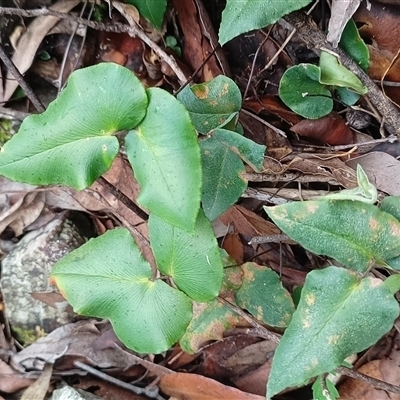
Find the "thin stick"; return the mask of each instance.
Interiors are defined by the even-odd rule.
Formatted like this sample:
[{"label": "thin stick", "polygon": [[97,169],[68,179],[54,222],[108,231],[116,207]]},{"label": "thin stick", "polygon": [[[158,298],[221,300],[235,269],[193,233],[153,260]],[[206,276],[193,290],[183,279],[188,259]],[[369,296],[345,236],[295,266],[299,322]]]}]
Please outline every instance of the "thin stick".
[{"label": "thin stick", "polygon": [[[187,78],[179,67],[174,58],[170,56],[155,43],[140,29],[129,15],[124,15],[132,25],[128,25],[120,23],[106,24],[88,20],[80,17],[72,16],[68,14],[47,9],[44,8],[36,10],[26,10],[4,7],[0,7],[0,15],[15,15],[24,17],[53,16],[57,18],[70,20],[87,26],[95,30],[120,33],[125,32],[133,36],[137,36],[145,43],[170,66],[176,75],[180,83],[183,84],[186,82]],[[117,2],[113,3],[114,7],[123,13],[121,5]]]},{"label": "thin stick", "polygon": [[159,390],[157,386],[153,386],[148,388],[142,388],[130,384],[113,377],[98,370],[90,366],[79,361],[74,361],[74,365],[79,368],[103,380],[130,391],[138,395],[144,395],[150,398],[158,400],[166,400],[158,394]]},{"label": "thin stick", "polygon": [[346,367],[340,367],[335,371],[352,378],[358,380],[365,382],[379,389],[387,391],[394,393],[400,393],[400,386],[394,385],[383,381],[353,370]]},{"label": "thin stick", "polygon": [[0,44],[0,58],[3,62],[6,67],[12,74],[18,82],[18,83],[24,91],[26,95],[36,109],[40,112],[44,112],[45,108],[31,88],[25,80],[23,76],[16,67],[12,61],[7,55],[4,50]]}]

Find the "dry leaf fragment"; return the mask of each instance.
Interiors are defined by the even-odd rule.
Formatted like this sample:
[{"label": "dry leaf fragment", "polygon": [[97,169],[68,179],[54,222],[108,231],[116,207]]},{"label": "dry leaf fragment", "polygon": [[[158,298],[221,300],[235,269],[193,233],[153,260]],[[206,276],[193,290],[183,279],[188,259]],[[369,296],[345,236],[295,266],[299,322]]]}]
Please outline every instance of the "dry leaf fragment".
[{"label": "dry leaf fragment", "polygon": [[162,377],[159,385],[162,390],[169,395],[179,400],[261,400],[265,400],[265,397],[246,393],[232,387],[226,386],[212,379],[199,375],[184,373],[173,373]]},{"label": "dry leaf fragment", "polygon": [[332,113],[327,116],[315,120],[305,119],[299,122],[290,128],[290,130],[302,136],[307,137],[332,145],[343,145],[353,143],[355,138],[352,131],[341,116],[336,113]]},{"label": "dry leaf fragment", "polygon": [[341,37],[343,31],[347,23],[351,18],[358,8],[362,0],[332,0],[331,18],[329,22],[327,40],[335,47],[337,47]]},{"label": "dry leaf fragment", "polygon": [[[36,18],[31,22],[26,31],[21,37],[18,43],[17,48],[12,58],[13,62],[21,74],[24,74],[31,66],[37,51],[43,39],[50,30],[59,20],[58,18],[51,16],[41,16]],[[9,71],[7,71],[5,85],[4,94],[0,100],[2,102],[8,101],[18,86],[18,83]],[[80,0],[60,0],[49,8],[54,11],[64,12],[68,12],[80,3]]]}]

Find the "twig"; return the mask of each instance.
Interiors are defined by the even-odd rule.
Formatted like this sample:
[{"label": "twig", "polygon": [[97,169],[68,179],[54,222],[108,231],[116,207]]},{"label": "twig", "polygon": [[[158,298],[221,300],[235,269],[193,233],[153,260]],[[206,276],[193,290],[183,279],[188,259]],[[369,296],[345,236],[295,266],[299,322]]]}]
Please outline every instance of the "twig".
[{"label": "twig", "polygon": [[100,176],[97,180],[97,182],[110,192],[114,197],[120,201],[128,208],[138,216],[145,221],[149,220],[148,219],[148,214],[145,212],[123,193],[104,178]]},{"label": "twig", "polygon": [[18,83],[24,91],[26,95],[36,109],[40,112],[44,112],[45,108],[31,88],[25,80],[22,74],[18,70],[14,64],[5,52],[2,46],[0,44],[0,58],[3,62],[6,67],[16,79]]},{"label": "twig", "polygon": [[4,118],[4,119],[21,121],[25,119],[28,116],[32,114],[28,113],[27,113],[15,110],[0,106],[0,118]]},{"label": "twig", "polygon": [[309,175],[301,175],[294,173],[274,174],[244,173],[243,176],[246,180],[253,182],[299,182],[303,183],[314,182],[326,182],[336,186],[340,186],[342,185],[331,177],[327,176]]},{"label": "twig", "polygon": [[269,123],[263,119],[243,108],[242,107],[241,112],[255,119],[272,130],[285,138],[287,138],[286,133],[273,125]]},{"label": "twig", "polygon": [[394,393],[400,393],[400,387],[369,376],[354,370],[350,369],[346,367],[340,367],[335,371],[352,378],[358,380],[365,382],[377,388]]},{"label": "twig", "polygon": [[147,36],[139,27],[136,23],[132,16],[126,11],[126,7],[129,7],[129,5],[118,2],[113,2],[113,7],[119,11],[127,20],[130,26],[128,33],[131,36],[136,36],[142,40],[146,44],[163,60],[165,61],[174,72],[177,77],[180,84],[184,84],[188,79],[183,72],[173,57],[169,55]]},{"label": "twig", "polygon": [[253,327],[252,332],[253,335],[257,335],[263,338],[274,341],[274,342],[279,343],[280,339],[280,335],[277,334],[268,330],[247,314],[239,307],[236,306],[220,296],[218,295],[217,300],[232,310],[243,318]]},{"label": "twig", "polygon": [[386,128],[391,134],[395,134],[400,138],[400,112],[382,92],[374,82],[344,51],[339,48],[334,48],[326,39],[326,35],[322,32],[311,18],[300,12],[295,12],[284,17],[287,22],[296,28],[303,41],[309,46],[319,50],[325,48],[339,55],[341,63],[358,77],[368,90],[367,96],[384,117],[387,124]]},{"label": "twig", "polygon": [[[71,20],[77,23],[85,25],[95,30],[118,33],[125,32],[133,36],[137,36],[145,43],[170,66],[176,75],[180,83],[183,84],[186,82],[187,78],[177,64],[174,58],[170,56],[148,37],[136,24],[132,19],[134,25],[130,25],[119,23],[107,24],[88,20],[83,18],[44,8],[36,10],[25,10],[13,8],[0,7],[0,15],[15,15],[30,18],[30,17],[45,16],[53,16],[57,18]],[[122,8],[118,2],[113,2],[114,7],[120,11]]]},{"label": "twig", "polygon": [[158,400],[166,400],[161,396],[159,394],[159,390],[157,386],[153,386],[148,388],[141,388],[130,384],[115,378],[79,361],[74,361],[74,365],[79,368],[103,380],[130,391],[138,395],[144,395],[148,397],[148,398],[152,398]]}]

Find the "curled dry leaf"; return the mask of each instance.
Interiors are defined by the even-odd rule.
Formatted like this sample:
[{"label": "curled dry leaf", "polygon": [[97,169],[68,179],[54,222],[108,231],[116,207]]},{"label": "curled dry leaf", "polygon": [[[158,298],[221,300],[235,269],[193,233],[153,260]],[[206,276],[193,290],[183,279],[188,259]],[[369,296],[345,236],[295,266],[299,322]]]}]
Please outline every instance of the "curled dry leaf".
[{"label": "curled dry leaf", "polygon": [[[30,68],[37,51],[43,39],[50,30],[59,20],[58,18],[51,16],[41,16],[36,18],[31,22],[26,31],[21,37],[16,50],[13,55],[12,60],[15,65],[22,75]],[[8,101],[18,86],[18,82],[14,78],[11,73],[7,70],[6,79],[6,83],[4,93],[0,101],[4,102]],[[54,11],[64,12],[68,12],[80,3],[80,0],[60,0],[49,8]]]},{"label": "curled dry leaf", "polygon": [[336,113],[332,113],[327,116],[314,120],[306,119],[299,122],[290,128],[290,130],[302,136],[310,138],[332,145],[342,145],[349,144],[354,142],[354,136],[352,131],[341,116]]},{"label": "curled dry leaf", "polygon": [[[400,7],[372,2],[370,11],[364,1],[353,17],[358,26],[360,26],[359,31],[361,36],[368,44],[370,55],[370,65],[368,71],[369,76],[373,79],[379,80],[383,78],[386,80],[394,82],[400,82],[400,59],[398,56],[398,39],[400,35]],[[400,95],[397,87],[385,87],[385,93],[390,97],[398,104],[400,104]]]}]

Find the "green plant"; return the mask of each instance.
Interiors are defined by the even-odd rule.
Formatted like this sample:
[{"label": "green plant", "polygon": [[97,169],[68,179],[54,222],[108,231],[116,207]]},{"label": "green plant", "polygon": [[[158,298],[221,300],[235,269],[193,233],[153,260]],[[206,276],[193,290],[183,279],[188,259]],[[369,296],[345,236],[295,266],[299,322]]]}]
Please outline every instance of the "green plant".
[{"label": "green plant", "polygon": [[[241,103],[240,93],[234,82],[223,76],[202,85],[195,85],[182,92],[179,101],[162,89],[145,89],[137,78],[127,69],[109,62],[77,71],[71,75],[66,88],[44,113],[26,118],[17,134],[0,150],[0,174],[19,181],[37,185],[61,184],[81,190],[89,186],[110,167],[119,150],[119,143],[115,133],[126,130],[125,143],[127,155],[141,188],[137,201],[149,212],[149,233],[158,271],[173,280],[176,288],[169,286],[153,272],[148,262],[143,259],[137,246],[127,229],[116,229],[90,241],[58,262],[52,272],[52,279],[78,313],[110,319],[118,336],[129,347],[140,352],[158,353],[165,350],[182,337],[192,317],[192,301],[205,302],[212,300],[218,295],[222,283],[223,265],[219,249],[210,222],[233,204],[246,188],[246,181],[239,174],[244,171],[243,159],[257,170],[261,167],[265,148],[228,129],[236,126],[237,116]],[[222,157],[213,159],[214,172],[204,164],[214,153]],[[195,128],[208,135],[199,143]],[[215,174],[217,178],[203,178],[203,173],[210,175]],[[231,185],[221,185],[222,176]],[[205,204],[204,211],[200,208],[200,200]],[[131,333],[134,320],[136,334]]]},{"label": "green plant", "polygon": [[[400,275],[393,271],[399,268],[398,260],[400,255],[400,223],[398,219],[400,206],[400,197],[387,197],[380,208],[372,204],[376,201],[376,189],[371,185],[362,169],[359,166],[357,172],[359,187],[323,197],[314,201],[295,202],[275,207],[264,207],[266,212],[276,225],[305,248],[316,254],[328,255],[341,263],[341,267],[331,266],[321,270],[314,270],[307,275],[298,306],[279,344],[274,357],[268,385],[268,397],[271,397],[287,387],[304,384],[312,378],[334,370],[350,355],[368,348],[393,327],[394,320],[399,316],[399,304],[393,296],[400,288]],[[376,265],[395,273],[383,281],[367,273]]]}]

